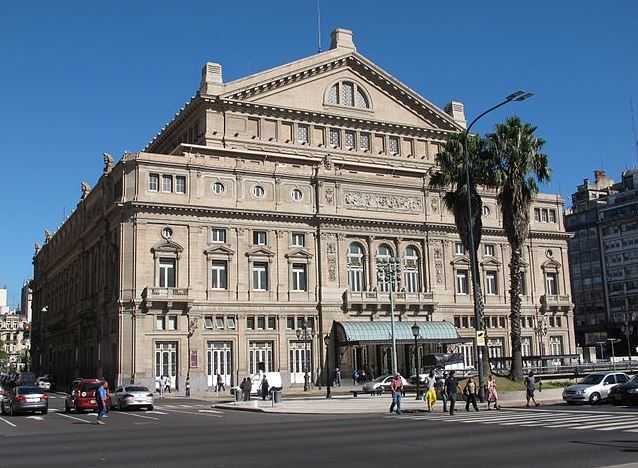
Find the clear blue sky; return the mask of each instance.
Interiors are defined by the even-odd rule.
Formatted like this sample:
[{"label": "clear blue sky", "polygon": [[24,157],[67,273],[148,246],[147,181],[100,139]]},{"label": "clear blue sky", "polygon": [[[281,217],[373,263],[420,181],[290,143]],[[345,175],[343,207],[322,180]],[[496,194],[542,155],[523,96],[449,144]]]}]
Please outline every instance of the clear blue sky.
[{"label": "clear blue sky", "polygon": [[[8,284],[10,303],[18,304],[21,282],[32,275],[33,242],[42,240],[44,228],[56,229],[78,201],[82,179],[94,183],[101,172],[101,153],[107,151],[119,158],[124,150],[139,150],[198,88],[201,65],[207,61],[222,62],[225,81],[315,53],[317,47],[315,0],[284,0],[233,2],[196,1],[170,2],[155,1],[114,1],[97,3],[73,1],[5,2],[0,17],[0,129],[2,158],[0,172],[0,285]],[[329,32],[337,26],[352,29],[360,52],[441,107],[451,99],[463,100],[469,118],[514,90],[525,89],[537,93],[533,100],[499,111],[476,128],[485,133],[498,121],[515,112],[537,125],[546,142],[555,176],[549,189],[568,199],[575,186],[600,166],[616,178],[623,169],[636,164],[629,103],[632,96],[638,113],[638,4],[635,0],[562,2],[462,1],[453,2],[321,0],[323,47],[327,47]]]}]

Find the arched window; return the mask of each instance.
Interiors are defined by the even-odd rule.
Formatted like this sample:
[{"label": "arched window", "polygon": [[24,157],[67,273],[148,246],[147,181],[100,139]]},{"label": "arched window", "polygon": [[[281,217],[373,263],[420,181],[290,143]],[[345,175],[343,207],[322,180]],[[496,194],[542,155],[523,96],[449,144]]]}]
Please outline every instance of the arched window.
[{"label": "arched window", "polygon": [[[385,244],[381,244],[377,249],[377,253],[376,260],[378,264],[388,263],[391,257],[393,257],[393,250],[389,245]],[[379,291],[384,292],[389,292],[391,287],[392,282],[389,276],[385,274],[381,274],[378,281],[378,287]]]},{"label": "arched window", "polygon": [[348,282],[350,290],[354,292],[359,292],[366,289],[366,278],[364,250],[360,243],[352,242],[349,247],[347,256]]},{"label": "arched window", "polygon": [[344,80],[333,84],[328,90],[325,99],[325,104],[342,106],[363,109],[370,109],[370,100],[366,92],[362,87],[351,81]]},{"label": "arched window", "polygon": [[420,292],[420,287],[419,254],[417,250],[414,246],[408,246],[405,251],[404,262],[404,269],[405,287],[406,291],[411,293]]}]

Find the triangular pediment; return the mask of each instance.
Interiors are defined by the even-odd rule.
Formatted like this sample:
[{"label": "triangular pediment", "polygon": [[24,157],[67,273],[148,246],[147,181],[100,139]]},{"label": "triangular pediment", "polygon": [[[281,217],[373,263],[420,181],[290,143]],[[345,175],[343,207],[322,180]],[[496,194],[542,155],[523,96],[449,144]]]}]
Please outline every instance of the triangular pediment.
[{"label": "triangular pediment", "polygon": [[456,256],[451,262],[452,265],[457,266],[469,266],[469,261],[467,257],[465,256]]},{"label": "triangular pediment", "polygon": [[309,259],[313,257],[313,256],[307,249],[303,248],[295,248],[286,254],[286,258],[290,258]]},{"label": "triangular pediment", "polygon": [[167,252],[180,253],[183,251],[183,247],[177,243],[171,240],[165,239],[155,244],[151,249],[151,252],[154,253]]},{"label": "triangular pediment", "polygon": [[221,244],[219,245],[214,245],[203,252],[207,255],[221,255],[230,256],[234,255],[235,251],[226,245]]},{"label": "triangular pediment", "polygon": [[500,267],[502,263],[495,258],[493,257],[487,257],[486,259],[485,257],[481,263],[482,266],[487,267]]},{"label": "triangular pediment", "polygon": [[259,246],[247,252],[246,255],[250,257],[251,256],[260,256],[273,257],[275,254],[275,252],[265,246]]},{"label": "triangular pediment", "polygon": [[561,263],[552,258],[548,258],[545,262],[542,263],[541,267],[546,270],[547,269],[554,270],[559,270],[561,267]]},{"label": "triangular pediment", "polygon": [[[239,80],[225,84],[221,97],[225,99],[250,102],[256,104],[330,114],[342,115],[350,117],[410,126],[448,131],[458,131],[462,129],[449,115],[367,59],[354,51],[335,50],[319,54]],[[353,83],[362,89],[369,99],[369,108],[362,108],[333,105],[326,100],[327,92],[333,84],[344,80]]]}]

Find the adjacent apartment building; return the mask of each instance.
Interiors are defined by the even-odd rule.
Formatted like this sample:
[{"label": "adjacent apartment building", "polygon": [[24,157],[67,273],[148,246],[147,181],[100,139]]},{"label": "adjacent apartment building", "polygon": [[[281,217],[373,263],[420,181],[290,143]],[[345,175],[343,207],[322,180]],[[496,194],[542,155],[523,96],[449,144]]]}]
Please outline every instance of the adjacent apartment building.
[{"label": "adjacent apartment building", "polygon": [[594,181],[586,179],[572,196],[572,208],[565,217],[566,229],[574,234],[569,241],[569,254],[573,296],[574,297],[576,338],[580,346],[594,346],[611,338],[621,338],[621,342],[615,345],[619,353],[628,353],[628,344],[635,347],[636,321],[638,313],[638,170],[632,169],[622,173],[620,182],[616,183],[601,170],[594,171]]},{"label": "adjacent apartment building", "polygon": [[[35,248],[33,285],[33,363],[40,372],[53,374],[60,383],[77,375],[102,375],[118,383],[134,381],[151,386],[157,377],[166,374],[175,388],[183,390],[187,377],[194,392],[210,389],[218,373],[229,384],[257,371],[281,371],[285,385],[302,384],[306,368],[315,378],[323,373],[327,354],[346,376],[353,368],[367,368],[377,375],[390,369],[388,277],[377,276],[377,264],[401,256],[396,293],[397,330],[402,333],[398,358],[400,372],[408,374],[414,362],[408,326],[416,322],[423,328],[418,357],[435,350],[463,352],[467,365],[473,365],[473,314],[469,292],[468,261],[440,192],[428,188],[430,171],[442,143],[465,127],[464,105],[453,101],[443,111],[356,51],[350,30],[337,29],[329,50],[246,77],[224,83],[221,64],[209,63],[203,67],[199,90],[141,152],[125,154],[116,164],[105,154],[103,174],[93,189],[85,182],[77,208],[56,233],[45,233],[45,244]],[[523,347],[525,355],[572,354],[575,348],[563,203],[556,195],[539,194],[533,202],[532,231],[524,253]],[[484,235],[480,253],[489,352],[492,357],[509,356],[508,248],[494,192],[485,192]],[[304,325],[312,332],[309,341],[297,333]]]}]

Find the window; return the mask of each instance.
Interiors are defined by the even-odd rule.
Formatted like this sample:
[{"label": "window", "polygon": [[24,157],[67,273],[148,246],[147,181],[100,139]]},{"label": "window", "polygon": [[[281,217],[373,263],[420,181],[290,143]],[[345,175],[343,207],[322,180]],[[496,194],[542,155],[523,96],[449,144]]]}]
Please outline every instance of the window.
[{"label": "window", "polygon": [[257,329],[262,330],[264,330],[266,327],[266,317],[264,316],[258,316],[257,319]]},{"label": "window", "polygon": [[484,254],[485,256],[494,257],[495,255],[495,245],[493,244],[485,244],[484,249]]},{"label": "window", "polygon": [[159,330],[165,330],[166,328],[166,317],[164,316],[156,316],[156,329]]},{"label": "window", "polygon": [[557,223],[556,212],[554,209],[550,209],[549,212],[549,222],[552,223]]},{"label": "window", "polygon": [[258,185],[257,185],[253,187],[253,195],[257,198],[263,198],[265,194],[265,190],[262,186]]},{"label": "window", "polygon": [[301,125],[301,124],[297,126],[297,143],[300,144],[308,144],[309,142],[309,127],[306,125]]},{"label": "window", "polygon": [[305,234],[303,233],[292,233],[292,246],[297,247],[304,247],[305,245]]},{"label": "window", "polygon": [[504,317],[499,317],[499,327],[501,328],[505,328],[506,324],[506,318]]},{"label": "window", "polygon": [[260,291],[264,291],[268,290],[268,263],[257,262],[253,264],[252,272],[253,278],[253,290]]},{"label": "window", "polygon": [[295,328],[295,317],[293,317],[289,316],[288,318],[287,316],[286,328],[290,330],[294,330]]},{"label": "window", "polygon": [[167,323],[167,329],[170,330],[177,330],[177,316],[173,315],[166,317],[168,318]]},{"label": "window", "polygon": [[522,356],[531,356],[532,354],[532,344],[531,337],[522,337],[521,340],[521,350]]},{"label": "window", "polygon": [[291,193],[291,196],[292,200],[297,201],[301,201],[303,197],[303,194],[301,190],[297,189],[293,189]]},{"label": "window", "polygon": [[255,245],[259,245],[263,246],[267,244],[267,232],[265,231],[253,231],[253,244]]},{"label": "window", "polygon": [[277,326],[276,325],[276,317],[274,316],[268,316],[267,319],[267,328],[270,330],[276,330]]},{"label": "window", "polygon": [[176,258],[169,258],[161,257],[159,260],[159,287],[164,288],[172,288],[176,287]]},{"label": "window", "polygon": [[185,194],[186,192],[186,177],[184,176],[176,176],[175,181],[175,191],[176,193]]},{"label": "window", "polygon": [[214,243],[225,243],[226,241],[226,229],[220,228],[212,228],[211,231],[211,242]]},{"label": "window", "polygon": [[405,251],[404,261],[405,263],[404,273],[405,277],[405,287],[406,291],[412,293],[419,292],[420,288],[419,261],[419,257],[418,252],[414,246],[408,246]]},{"label": "window", "polygon": [[149,191],[157,192],[159,189],[159,175],[157,174],[149,174]]},{"label": "window", "polygon": [[355,148],[355,133],[352,131],[347,131],[345,132],[344,145],[345,149],[351,150]]},{"label": "window", "polygon": [[364,251],[362,246],[358,243],[352,243],[349,248],[347,256],[348,280],[348,284],[351,291],[356,292],[360,292],[366,289],[365,270]]},{"label": "window", "polygon": [[315,321],[314,317],[308,317],[306,321],[307,328],[310,330],[314,330],[315,328]]},{"label": "window", "polygon": [[462,243],[463,242],[456,242],[455,245],[455,255],[465,255],[465,249]]},{"label": "window", "polygon": [[548,272],[545,274],[546,284],[546,294],[553,296],[558,295],[558,280],[556,272]]},{"label": "window", "polygon": [[250,316],[252,317],[247,317],[247,329],[250,330],[255,330],[255,317]]},{"label": "window", "polygon": [[173,177],[169,175],[163,175],[162,178],[162,191],[165,192],[172,192],[173,190]]},{"label": "window", "polygon": [[167,316],[161,315],[163,316],[156,316],[156,329],[161,330],[177,330],[177,316],[173,315]]},{"label": "window", "polygon": [[536,222],[540,222],[541,220],[541,216],[540,209],[538,208],[534,208],[534,219]]},{"label": "window", "polygon": [[[393,255],[392,249],[386,244],[382,244],[378,247],[376,259],[378,265],[379,264],[388,263],[390,259]],[[377,281],[379,291],[384,292],[389,292],[392,286],[392,282],[389,277],[384,274],[378,278],[378,283]]]},{"label": "window", "polygon": [[211,289],[227,289],[227,261],[219,260],[213,260],[211,268]]},{"label": "window", "polygon": [[457,294],[462,295],[468,295],[468,270],[456,270],[456,290]]},{"label": "window", "polygon": [[366,133],[361,133],[359,136],[359,147],[360,151],[365,152],[369,152],[370,150],[370,134]]},{"label": "window", "polygon": [[363,88],[351,81],[346,80],[333,84],[328,90],[326,96],[326,104],[333,105],[338,105],[362,109],[370,109],[370,104],[369,99]]},{"label": "window", "polygon": [[307,291],[307,281],[306,264],[292,264],[292,291]]},{"label": "window", "polygon": [[563,354],[563,337],[561,336],[550,336],[549,340],[550,348],[550,353],[553,355],[559,355]]},{"label": "window", "polygon": [[485,275],[486,291],[486,295],[498,295],[497,271],[487,271]]},{"label": "window", "polygon": [[218,194],[222,194],[225,190],[223,183],[219,182],[215,182],[214,184],[213,182],[212,189],[213,193]]},{"label": "window", "polygon": [[212,329],[213,327],[213,317],[211,316],[205,316],[204,319],[204,328],[208,329]]},{"label": "window", "polygon": [[341,89],[340,104],[345,106],[354,107],[354,84],[351,82],[342,82]]},{"label": "window", "polygon": [[224,316],[216,316],[215,319],[215,328],[223,330],[224,328],[225,321],[224,320]]},{"label": "window", "polygon": [[340,148],[340,130],[335,128],[330,128],[329,135],[329,139],[330,145],[331,145],[336,148]]},{"label": "window", "polygon": [[541,212],[541,220],[543,223],[547,223],[548,221],[548,213],[547,209],[542,209]]},{"label": "window", "polygon": [[388,144],[388,150],[390,155],[394,156],[399,155],[399,139],[396,137],[389,137]]},{"label": "window", "polygon": [[228,317],[227,317],[226,321],[228,330],[229,329],[232,330],[236,329],[236,318],[232,316]]}]

